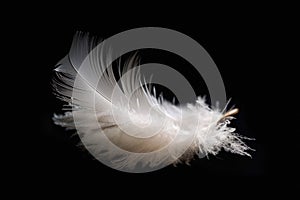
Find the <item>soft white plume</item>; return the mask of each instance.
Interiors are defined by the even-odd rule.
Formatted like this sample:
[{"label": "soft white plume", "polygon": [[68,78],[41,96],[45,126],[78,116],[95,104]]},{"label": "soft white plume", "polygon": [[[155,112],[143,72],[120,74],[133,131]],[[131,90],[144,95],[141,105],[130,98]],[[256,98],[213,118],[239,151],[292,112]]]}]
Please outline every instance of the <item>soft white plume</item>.
[{"label": "soft white plume", "polygon": [[53,83],[56,96],[69,104],[69,110],[63,115],[54,115],[53,119],[56,124],[71,129],[76,129],[84,145],[94,157],[113,168],[125,171],[147,171],[182,161],[187,162],[197,154],[200,158],[209,154],[216,155],[221,149],[237,154],[251,156],[245,151],[251,149],[242,141],[242,137],[235,133],[235,129],[228,126],[232,117],[217,109],[211,109],[200,96],[194,104],[176,106],[160,97],[156,97],[151,94],[140,74],[139,69],[134,67],[138,62],[134,55],[127,63],[120,74],[121,80],[116,80],[111,64],[110,51],[106,51],[102,48],[95,48],[97,43],[86,34],[78,33],[75,37],[69,54],[59,62],[55,70],[57,75]]}]

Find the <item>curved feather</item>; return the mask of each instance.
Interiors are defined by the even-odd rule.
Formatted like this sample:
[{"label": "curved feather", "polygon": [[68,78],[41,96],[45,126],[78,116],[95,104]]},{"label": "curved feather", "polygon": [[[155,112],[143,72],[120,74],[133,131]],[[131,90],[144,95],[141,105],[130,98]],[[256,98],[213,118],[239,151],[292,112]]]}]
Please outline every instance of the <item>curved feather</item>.
[{"label": "curved feather", "polygon": [[228,116],[223,120],[223,113],[216,109],[210,109],[202,98],[198,98],[194,105],[190,104],[178,106],[166,101],[161,97],[157,98],[151,94],[149,89],[142,80],[139,69],[137,56],[133,56],[123,67],[123,71],[119,70],[120,79],[116,80],[112,66],[111,51],[102,46],[94,39],[85,34],[77,33],[74,38],[69,54],[59,62],[56,69],[57,75],[53,82],[53,86],[58,97],[69,104],[69,111],[62,115],[54,115],[53,119],[55,123],[69,129],[76,129],[86,148],[99,160],[117,169],[127,171],[131,169],[141,170],[146,167],[150,170],[160,166],[183,161],[187,162],[196,154],[200,157],[210,154],[216,155],[222,149],[237,154],[251,156],[246,151],[250,148],[242,141],[242,137],[235,133],[233,128],[227,126],[232,118]]}]

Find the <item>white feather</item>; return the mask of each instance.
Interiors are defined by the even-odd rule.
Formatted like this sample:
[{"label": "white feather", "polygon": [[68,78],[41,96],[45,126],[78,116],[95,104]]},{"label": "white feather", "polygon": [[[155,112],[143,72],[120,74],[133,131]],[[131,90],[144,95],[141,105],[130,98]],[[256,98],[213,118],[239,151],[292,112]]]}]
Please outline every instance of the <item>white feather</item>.
[{"label": "white feather", "polygon": [[142,80],[138,68],[133,68],[137,63],[136,56],[132,57],[123,68],[120,74],[121,79],[118,83],[112,69],[111,51],[104,51],[104,48],[94,48],[97,43],[86,34],[77,33],[75,37],[69,54],[59,62],[56,69],[57,77],[52,84],[58,97],[69,104],[69,111],[62,115],[54,115],[53,119],[55,123],[69,129],[76,129],[85,147],[99,160],[117,169],[126,171],[134,169],[138,171],[147,168],[152,169],[181,161],[188,162],[196,153],[200,158],[209,154],[215,155],[222,149],[237,154],[250,156],[245,150],[251,149],[243,142],[238,134],[234,133],[235,129],[227,126],[232,117],[228,116],[224,117],[224,113],[216,109],[210,109],[202,98],[198,98],[194,105],[190,104],[186,105],[176,106],[172,103],[153,96]]}]

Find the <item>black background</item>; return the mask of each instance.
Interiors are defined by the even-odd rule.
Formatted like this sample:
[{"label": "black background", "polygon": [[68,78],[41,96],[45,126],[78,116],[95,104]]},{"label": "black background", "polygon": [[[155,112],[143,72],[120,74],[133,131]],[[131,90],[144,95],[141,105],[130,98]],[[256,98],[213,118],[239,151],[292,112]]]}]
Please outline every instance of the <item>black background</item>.
[{"label": "black background", "polygon": [[[123,12],[101,8],[101,12],[84,14],[76,10],[67,14],[64,9],[53,9],[48,12],[38,11],[19,20],[20,25],[13,24],[11,29],[17,44],[24,44],[20,58],[11,61],[16,63],[20,60],[24,66],[18,75],[22,77],[28,74],[30,75],[22,82],[27,89],[21,89],[19,95],[25,98],[25,118],[22,122],[26,133],[26,146],[23,150],[25,155],[22,160],[12,159],[18,162],[16,171],[26,175],[26,179],[33,179],[38,185],[47,183],[62,184],[88,184],[94,180],[99,187],[132,186],[140,186],[154,182],[153,187],[162,188],[171,184],[181,187],[190,186],[198,189],[205,185],[221,186],[229,183],[229,187],[243,187],[255,181],[254,187],[277,176],[296,175],[290,171],[294,166],[289,167],[285,152],[280,150],[280,146],[286,145],[280,135],[289,134],[278,126],[283,123],[278,118],[277,106],[273,99],[278,89],[277,85],[281,78],[275,65],[280,63],[277,50],[278,44],[276,40],[280,35],[278,31],[287,24],[281,22],[281,15],[266,8],[255,8],[230,11],[220,13],[213,9],[206,14],[201,13],[205,8],[194,9],[182,7],[181,12],[166,8],[169,12],[153,10],[135,10],[130,16],[124,9]],[[73,132],[54,125],[51,118],[54,112],[59,114],[63,103],[56,99],[52,93],[50,82],[53,76],[53,70],[57,62],[68,53],[74,33],[78,31],[89,32],[104,39],[122,31],[134,28],[148,26],[162,27],[176,30],[189,36],[201,44],[210,55],[218,67],[225,84],[227,96],[232,98],[231,104],[239,108],[240,112],[233,124],[241,135],[257,139],[246,143],[256,151],[251,152],[252,158],[244,157],[223,152],[214,157],[193,160],[190,166],[183,165],[169,166],[158,171],[144,174],[130,174],[110,169],[94,159],[86,152],[76,146],[79,138],[71,137]],[[176,67],[187,63],[173,55],[162,56],[156,51],[144,51],[141,55],[148,56],[153,60]],[[201,77],[187,72],[185,73],[201,96],[206,93],[205,84],[202,89],[197,85],[197,81],[202,82]],[[287,92],[281,88],[278,95],[283,97]]]}]

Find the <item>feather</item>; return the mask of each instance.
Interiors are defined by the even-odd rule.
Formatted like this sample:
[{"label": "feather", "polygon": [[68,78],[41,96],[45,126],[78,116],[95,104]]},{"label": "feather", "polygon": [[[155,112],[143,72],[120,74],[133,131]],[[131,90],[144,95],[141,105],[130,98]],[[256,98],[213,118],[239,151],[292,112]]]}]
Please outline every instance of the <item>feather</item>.
[{"label": "feather", "polygon": [[235,129],[228,126],[233,114],[237,112],[236,108],[225,113],[216,108],[212,109],[205,102],[203,98],[198,97],[194,104],[181,105],[177,106],[165,100],[161,96],[151,95],[150,88],[142,78],[138,66],[139,62],[136,56],[132,56],[125,64],[121,73],[121,66],[119,66],[119,81],[116,77],[112,66],[111,51],[97,46],[98,42],[87,34],[77,33],[74,38],[69,54],[60,61],[55,69],[56,75],[53,81],[54,92],[58,98],[67,103],[66,112],[62,115],[53,114],[54,123],[63,127],[76,130],[82,142],[86,148],[96,159],[113,168],[124,171],[137,172],[152,171],[173,163],[183,162],[187,163],[196,155],[201,158],[210,154],[215,155],[222,149],[226,151],[242,155],[250,156],[247,150],[251,149],[242,141],[243,137],[235,133]]}]

